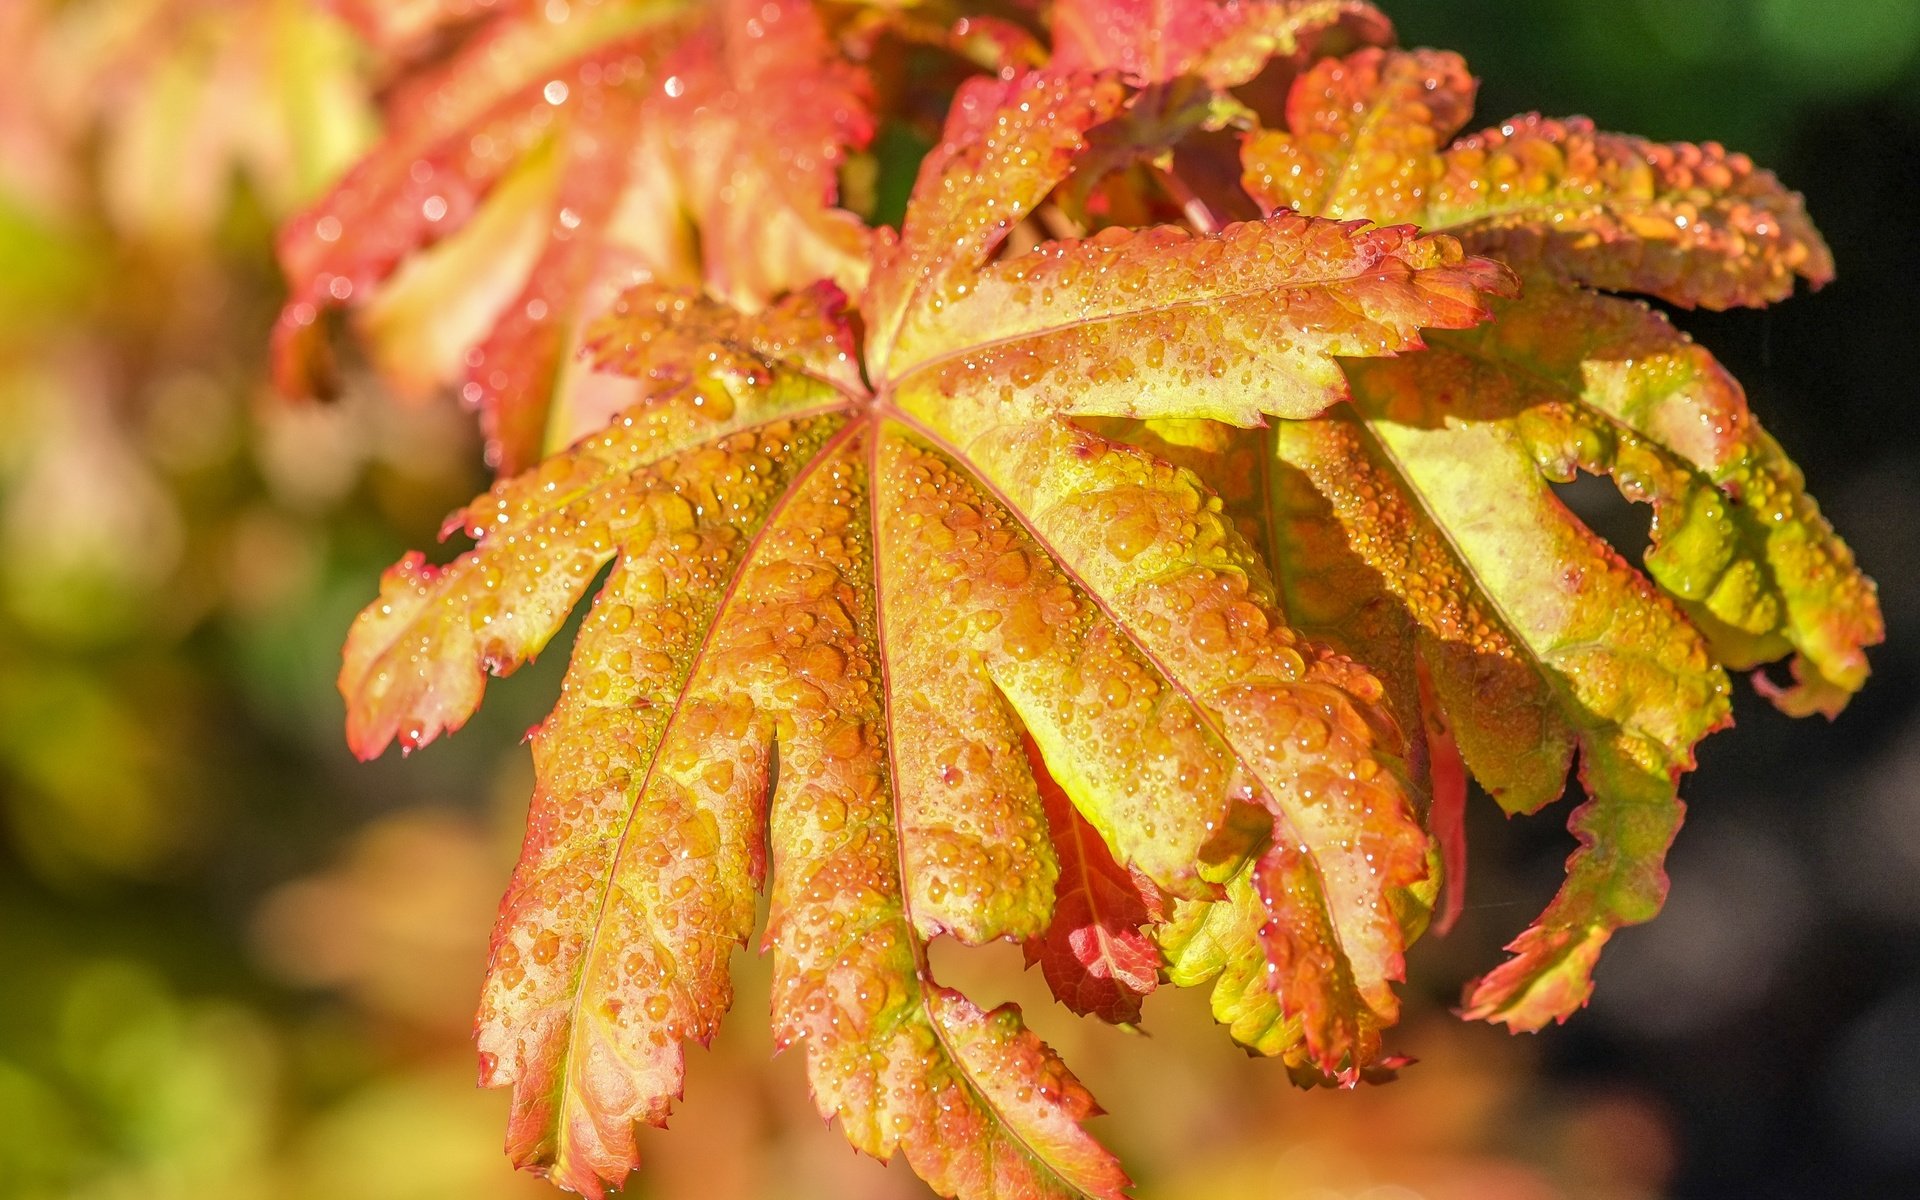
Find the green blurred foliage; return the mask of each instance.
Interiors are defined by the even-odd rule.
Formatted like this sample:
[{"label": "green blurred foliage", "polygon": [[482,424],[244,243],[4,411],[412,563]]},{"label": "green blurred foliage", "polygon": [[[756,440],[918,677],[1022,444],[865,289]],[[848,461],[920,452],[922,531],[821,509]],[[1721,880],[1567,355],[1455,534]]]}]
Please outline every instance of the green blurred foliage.
[{"label": "green blurred foliage", "polygon": [[1418,0],[1387,7],[1407,44],[1439,46],[1460,51],[1484,83],[1479,116],[1488,121],[1523,111],[1589,115],[1603,126],[1667,140],[1716,140],[1765,162],[1778,162],[1800,117],[1810,111],[1873,95],[1901,96],[1910,111],[1920,115],[1920,5],[1908,0],[1556,0]]},{"label": "green blurred foliage", "polygon": [[[479,1199],[549,1194],[499,1156],[505,1099],[474,1091],[467,1032],[493,907],[511,862],[530,777],[523,753],[486,756],[534,720],[557,685],[551,662],[502,687],[469,735],[399,763],[353,764],[341,744],[332,680],[344,627],[401,548],[422,543],[482,479],[472,424],[449,403],[406,406],[354,375],[335,405],[290,408],[264,389],[264,343],[277,303],[271,224],[340,167],[368,134],[373,59],[302,0],[0,0],[0,35],[18,57],[0,88],[0,972],[0,1195],[21,1200]],[[1460,972],[1441,949],[1412,991],[1411,1052],[1426,1060],[1403,1084],[1353,1095],[1295,1094],[1274,1065],[1245,1060],[1207,1020],[1201,996],[1156,998],[1148,1042],[1056,1011],[1011,954],[988,951],[950,969],[982,996],[1013,995],[1121,1114],[1106,1133],[1140,1173],[1143,1197],[1634,1197],[1660,1194],[1674,1167],[1667,1116],[1640,1092],[1574,1090],[1542,1079],[1529,1047],[1443,1018]],[[1873,92],[1920,110],[1920,4],[1902,0],[1419,0],[1391,6],[1408,41],[1461,48],[1487,83],[1483,115],[1536,106],[1662,137],[1713,137],[1768,158],[1802,115]],[[795,1061],[768,1070],[764,1023],[743,1019],[694,1062],[687,1106],[673,1136],[649,1135],[641,1194],[712,1198],[921,1196],[909,1173],[856,1159],[811,1114]],[[743,1010],[762,1004],[764,970],[743,956]],[[897,208],[902,169],[882,171],[878,207]],[[905,162],[925,148],[898,137],[880,148]]]}]

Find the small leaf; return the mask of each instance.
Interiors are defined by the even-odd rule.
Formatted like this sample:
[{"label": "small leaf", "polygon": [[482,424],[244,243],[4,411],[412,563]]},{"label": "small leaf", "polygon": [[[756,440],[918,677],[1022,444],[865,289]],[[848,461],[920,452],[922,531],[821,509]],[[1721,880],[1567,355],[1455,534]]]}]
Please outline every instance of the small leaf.
[{"label": "small leaf", "polygon": [[1254,889],[1251,872],[1244,872],[1229,882],[1224,899],[1215,902],[1175,901],[1168,921],[1153,931],[1167,962],[1169,980],[1177,986],[1191,987],[1214,983],[1209,1002],[1215,1019],[1227,1027],[1234,1041],[1256,1054],[1302,1059],[1304,1052],[1300,1015],[1284,1012],[1280,998],[1269,982],[1269,964],[1258,932],[1265,921],[1264,903]]},{"label": "small leaf", "polygon": [[1047,816],[1050,834],[1060,865],[1050,924],[1044,934],[1024,942],[1026,965],[1039,964],[1054,996],[1073,1011],[1117,1024],[1134,1024],[1139,1020],[1142,999],[1156,988],[1161,961],[1159,952],[1141,930],[1160,919],[1162,904],[1156,888],[1120,868],[1097,833],[1075,810],[1066,794],[1045,770],[1037,748],[1028,742],[1028,750]]}]

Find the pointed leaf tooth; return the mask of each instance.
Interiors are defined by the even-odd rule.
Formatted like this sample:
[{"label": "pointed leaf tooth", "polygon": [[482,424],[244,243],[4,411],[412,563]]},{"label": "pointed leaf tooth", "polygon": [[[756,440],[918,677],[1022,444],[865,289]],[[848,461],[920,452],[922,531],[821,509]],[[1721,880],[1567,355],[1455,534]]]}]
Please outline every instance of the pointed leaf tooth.
[{"label": "pointed leaf tooth", "polygon": [[919,370],[965,376],[966,388],[998,387],[1000,404],[1036,414],[1209,418],[1245,425],[1259,424],[1263,414],[1309,417],[1346,395],[1336,356],[1381,356],[1420,347],[1420,329],[1469,327],[1487,317],[1485,294],[1509,294],[1515,285],[1505,269],[1487,260],[1466,258],[1452,239],[1419,237],[1409,228],[1380,229],[1282,214],[1199,238],[1167,225],[1137,233],[1114,227],[1089,240],[1055,243],[985,269],[943,305],[915,310],[890,361],[894,379],[903,381]]}]

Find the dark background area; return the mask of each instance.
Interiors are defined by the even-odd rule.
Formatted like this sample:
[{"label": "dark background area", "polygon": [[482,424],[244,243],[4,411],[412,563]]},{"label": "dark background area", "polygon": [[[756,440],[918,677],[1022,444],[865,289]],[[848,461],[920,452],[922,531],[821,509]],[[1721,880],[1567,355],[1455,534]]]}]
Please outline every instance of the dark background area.
[{"label": "dark background area", "polygon": [[[497,687],[470,729],[409,759],[356,765],[344,749],[333,679],[342,632],[383,568],[484,482],[470,421],[447,404],[404,405],[357,378],[336,407],[287,407],[260,383],[278,285],[269,257],[272,222],[349,157],[369,118],[349,88],[322,107],[340,136],[294,171],[253,140],[212,138],[141,169],[139,113],[169,112],[218,130],[263,111],[288,44],[260,36],[259,21],[294,20],[311,69],[351,82],[363,66],[335,29],[308,28],[282,0],[195,5],[111,71],[82,60],[84,40],[42,45],[7,24],[35,3],[0,10],[23,62],[0,85],[0,1196],[10,1200],[486,1200],[554,1194],[508,1170],[498,1151],[506,1099],[474,1091],[467,1033],[492,913],[516,847],[531,774],[519,736],[552,701],[560,655]],[[1920,1194],[1920,529],[1920,434],[1910,413],[1920,363],[1920,5],[1910,0],[1412,0],[1386,4],[1406,43],[1459,49],[1482,79],[1481,123],[1534,109],[1662,138],[1725,141],[1801,188],[1840,265],[1838,283],[1767,312],[1673,314],[1731,367],[1881,589],[1890,629],[1868,688],[1838,722],[1786,720],[1739,683],[1735,727],[1703,744],[1664,916],[1614,939],[1588,1012],[1533,1039],[1455,1022],[1445,1010],[1552,891],[1569,844],[1561,810],[1508,823],[1484,800],[1473,807],[1470,911],[1453,935],[1415,948],[1401,1046],[1423,1059],[1400,1083],[1351,1095],[1294,1092],[1276,1066],[1240,1057],[1192,995],[1155,997],[1143,1040],[1049,1014],[1037,1023],[1115,1114],[1100,1125],[1153,1199],[1878,1198]],[[796,1061],[767,1062],[762,969],[743,955],[742,1000],[712,1055],[690,1054],[690,1095],[672,1134],[646,1138],[640,1195],[839,1200],[924,1195],[908,1174],[855,1159],[807,1108]],[[1013,951],[950,967],[983,1000],[1042,996]],[[1572,496],[1602,531],[1630,545],[1646,524],[1602,487]],[[198,200],[179,185],[196,176],[236,182]],[[133,11],[119,0],[89,0],[69,13]]]}]

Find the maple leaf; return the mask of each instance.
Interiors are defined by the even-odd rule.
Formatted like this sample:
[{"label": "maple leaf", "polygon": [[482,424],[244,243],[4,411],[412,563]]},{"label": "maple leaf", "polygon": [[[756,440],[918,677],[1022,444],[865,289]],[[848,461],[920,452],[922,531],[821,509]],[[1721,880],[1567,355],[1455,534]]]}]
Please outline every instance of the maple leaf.
[{"label": "maple leaf", "polygon": [[[648,284],[628,293],[586,340],[594,367],[636,380],[644,396],[601,432],[496,487],[451,521],[477,544],[443,568],[409,555],[353,627],[340,680],[356,753],[421,744],[468,719],[486,681],[537,654],[609,563],[577,638],[558,705],[533,736],[537,781],[526,844],[499,921],[478,1030],[487,1082],[513,1085],[512,1155],[596,1196],[633,1167],[635,1122],[662,1122],[681,1085],[683,1039],[707,1040],[730,1001],[729,952],[750,936],[756,892],[770,875],[776,1040],[802,1043],[817,1104],[861,1150],[883,1158],[899,1148],[936,1190],[952,1195],[1116,1196],[1125,1176],[1080,1126],[1094,1103],[1010,1007],[986,1014],[930,976],[926,940],[1054,937],[1077,919],[1056,897],[1132,871],[1170,895],[1201,903],[1240,877],[1264,911],[1260,945],[1303,1062],[1351,1078],[1375,1058],[1430,853],[1398,769],[1399,735],[1372,674],[1289,629],[1262,564],[1197,477],[1067,419],[1114,409],[1162,418],[1316,412],[1347,394],[1333,358],[1415,348],[1421,327],[1470,327],[1510,279],[1445,238],[1285,215],[1203,237],[1160,228],[1050,244],[992,262],[1007,233],[1067,176],[1092,127],[1118,112],[1125,89],[1101,76],[1032,72],[963,86],[896,233],[879,230],[858,312],[825,280],[753,315],[692,292]],[[1055,782],[1112,861],[1073,845],[1064,866],[1049,829],[1084,830],[1044,798],[1040,774]],[[1125,937],[1134,976],[1151,949]]]},{"label": "maple leaf", "polygon": [[[388,136],[326,198],[283,230],[280,254],[292,294],[277,331],[277,374],[282,390],[301,394],[321,387],[321,311],[349,301],[359,310],[376,360],[404,390],[418,391],[464,373],[461,397],[482,413],[491,461],[508,473],[533,464],[570,423],[569,408],[591,383],[569,370],[585,319],[638,279],[700,285],[749,308],[824,276],[857,288],[866,264],[863,227],[835,206],[839,164],[872,135],[863,72],[837,56],[822,20],[805,0],[697,5],[666,0],[602,0],[565,6],[508,4],[469,33],[445,62],[404,77],[387,104]],[[416,14],[359,15],[380,37],[404,40],[446,16],[430,6]]]}]

